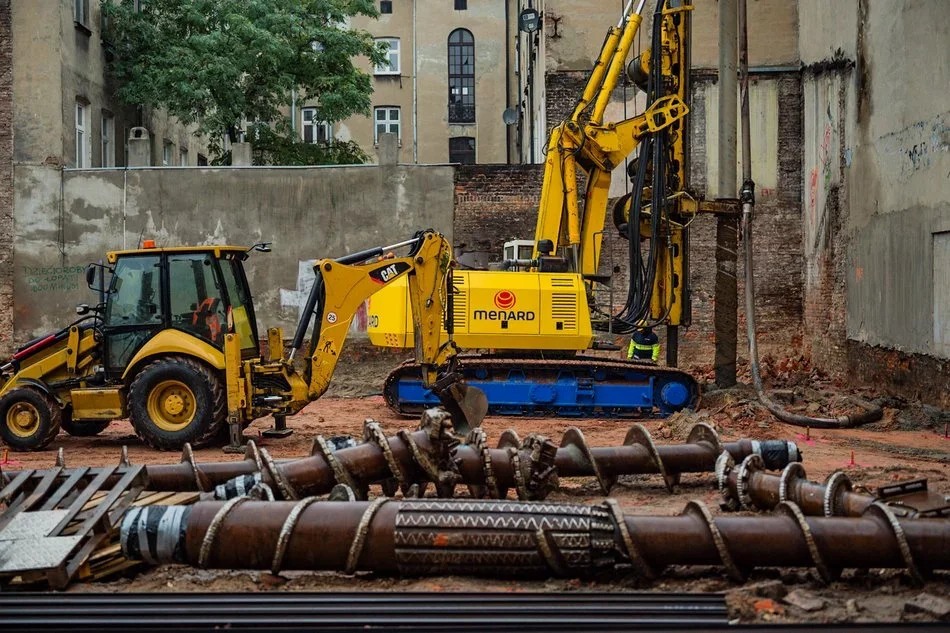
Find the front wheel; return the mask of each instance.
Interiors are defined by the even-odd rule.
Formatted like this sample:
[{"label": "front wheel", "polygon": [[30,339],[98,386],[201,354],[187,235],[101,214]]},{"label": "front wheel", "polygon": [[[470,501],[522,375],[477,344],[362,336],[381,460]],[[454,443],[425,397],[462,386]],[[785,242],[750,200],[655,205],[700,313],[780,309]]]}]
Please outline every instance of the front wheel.
[{"label": "front wheel", "polygon": [[52,397],[37,389],[26,387],[12,389],[0,399],[0,436],[9,447],[16,451],[32,451],[44,449],[58,434],[62,418],[62,408]]},{"label": "front wheel", "polygon": [[161,450],[180,450],[186,442],[197,448],[211,442],[226,419],[226,393],[220,373],[191,358],[174,356],[154,361],[139,372],[132,383],[129,392],[130,418],[138,436],[151,447]]}]

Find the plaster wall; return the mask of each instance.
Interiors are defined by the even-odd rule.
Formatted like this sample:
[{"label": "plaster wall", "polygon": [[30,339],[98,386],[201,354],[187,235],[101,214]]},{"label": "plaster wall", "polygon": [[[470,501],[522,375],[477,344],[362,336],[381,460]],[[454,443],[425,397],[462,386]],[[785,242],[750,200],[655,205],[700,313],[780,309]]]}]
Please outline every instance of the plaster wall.
[{"label": "plaster wall", "polygon": [[312,279],[312,259],[332,257],[409,238],[416,230],[432,227],[452,237],[454,178],[452,167],[422,166],[303,168],[265,168],[65,170],[23,165],[14,168],[16,216],[14,267],[14,336],[18,342],[67,324],[75,304],[96,300],[83,281],[84,265],[103,258],[106,251],[137,247],[142,239],[154,239],[158,246],[228,244],[251,244],[262,241],[273,242],[274,253],[253,255],[246,263],[261,328],[278,325],[292,332]]}]

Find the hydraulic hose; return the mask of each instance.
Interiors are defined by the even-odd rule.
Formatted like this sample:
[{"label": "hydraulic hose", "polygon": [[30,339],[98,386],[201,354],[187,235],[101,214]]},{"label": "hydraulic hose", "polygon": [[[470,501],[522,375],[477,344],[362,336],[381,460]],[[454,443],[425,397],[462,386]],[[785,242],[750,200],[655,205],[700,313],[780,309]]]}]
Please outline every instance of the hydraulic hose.
[{"label": "hydraulic hose", "polygon": [[752,221],[755,207],[754,182],[752,178],[749,101],[748,88],[748,48],[746,0],[739,0],[738,14],[739,20],[740,117],[741,125],[743,185],[739,195],[742,208],[741,229],[744,250],[745,296],[746,325],[753,385],[760,401],[776,418],[788,424],[818,428],[848,428],[879,420],[883,415],[882,409],[871,403],[853,398],[865,411],[857,414],[833,417],[815,417],[789,412],[769,397],[762,384],[757,346],[755,312],[752,234]]}]

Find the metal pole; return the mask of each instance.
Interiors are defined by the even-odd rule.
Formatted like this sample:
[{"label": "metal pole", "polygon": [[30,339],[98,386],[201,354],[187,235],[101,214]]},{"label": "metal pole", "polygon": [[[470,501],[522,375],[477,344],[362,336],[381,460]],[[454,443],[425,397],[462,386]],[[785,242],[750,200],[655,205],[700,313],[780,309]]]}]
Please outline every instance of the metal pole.
[{"label": "metal pole", "polygon": [[[722,388],[733,386],[736,382],[737,334],[737,266],[738,226],[735,218],[721,215],[717,217],[716,248],[716,273],[714,318],[715,340],[715,375],[717,385]],[[719,88],[718,117],[719,132],[718,147],[718,176],[717,197],[736,198],[737,100],[737,0],[720,0],[719,5],[719,55],[718,78]]]}]

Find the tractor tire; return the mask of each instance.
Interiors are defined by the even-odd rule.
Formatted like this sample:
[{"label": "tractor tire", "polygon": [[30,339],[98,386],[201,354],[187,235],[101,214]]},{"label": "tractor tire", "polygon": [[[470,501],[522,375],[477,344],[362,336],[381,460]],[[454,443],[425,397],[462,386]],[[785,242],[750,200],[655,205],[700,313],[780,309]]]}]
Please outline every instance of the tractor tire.
[{"label": "tractor tire", "polygon": [[5,444],[15,451],[36,451],[45,448],[59,433],[63,412],[58,402],[50,396],[37,389],[26,387],[12,389],[0,399],[0,434]]},{"label": "tractor tire", "polygon": [[111,424],[112,420],[83,420],[77,421],[72,419],[71,410],[71,406],[63,410],[61,428],[71,436],[76,437],[92,437],[97,435],[104,430]]},{"label": "tractor tire", "polygon": [[148,445],[159,450],[181,450],[186,442],[196,448],[206,445],[214,440],[227,417],[227,395],[221,374],[190,357],[170,356],[150,363],[137,374],[130,387],[128,401],[130,418],[137,435]]}]

